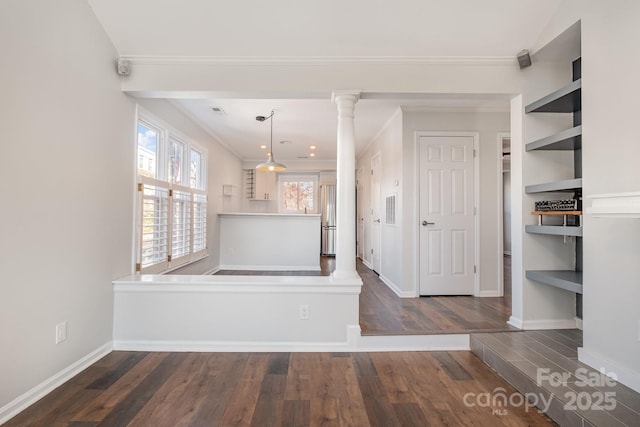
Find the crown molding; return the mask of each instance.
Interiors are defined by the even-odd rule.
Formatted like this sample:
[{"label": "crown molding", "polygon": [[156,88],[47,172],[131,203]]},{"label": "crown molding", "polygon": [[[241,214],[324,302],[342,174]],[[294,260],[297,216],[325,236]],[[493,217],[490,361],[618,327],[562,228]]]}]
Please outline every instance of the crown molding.
[{"label": "crown molding", "polygon": [[385,56],[339,57],[291,57],[287,56],[267,57],[233,57],[229,56],[219,57],[171,56],[122,55],[119,59],[126,60],[133,65],[225,65],[229,66],[238,65],[283,65],[287,66],[304,65],[438,65],[500,66],[519,66],[515,57],[389,57]]}]

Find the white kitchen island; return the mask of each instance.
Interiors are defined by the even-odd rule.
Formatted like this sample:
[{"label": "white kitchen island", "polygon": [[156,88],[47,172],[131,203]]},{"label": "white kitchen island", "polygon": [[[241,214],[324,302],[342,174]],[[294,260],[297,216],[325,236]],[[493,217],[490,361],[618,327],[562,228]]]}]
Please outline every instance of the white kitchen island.
[{"label": "white kitchen island", "polygon": [[245,213],[220,213],[220,270],[297,270],[320,270],[320,241],[321,227],[319,214]]}]

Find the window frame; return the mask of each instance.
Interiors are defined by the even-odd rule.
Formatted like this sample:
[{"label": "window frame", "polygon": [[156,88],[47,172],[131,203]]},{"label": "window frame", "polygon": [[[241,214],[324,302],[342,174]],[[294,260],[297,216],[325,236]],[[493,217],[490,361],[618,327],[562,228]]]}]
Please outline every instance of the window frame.
[{"label": "window frame", "polygon": [[277,177],[277,197],[278,211],[279,213],[298,214],[303,214],[305,213],[304,209],[299,209],[295,211],[289,210],[285,210],[283,204],[283,190],[282,186],[285,181],[291,182],[292,181],[298,181],[296,182],[312,180],[313,182],[313,208],[309,211],[308,209],[306,214],[314,214],[319,212],[319,174],[313,173],[302,173],[298,172],[296,173],[279,173]]},{"label": "window frame", "polygon": [[[134,168],[136,187],[134,234],[134,274],[163,274],[208,256],[207,215],[208,206],[207,181],[208,154],[206,149],[158,118],[138,107],[136,118],[135,159]],[[143,266],[144,203],[145,199],[144,189],[150,186],[164,189],[168,192],[167,205],[166,260]],[[139,173],[139,142],[138,135],[139,123],[158,133],[158,141],[156,149],[156,179]],[[180,167],[180,182],[190,184],[191,178],[191,151],[197,151],[201,157],[201,162],[199,166],[200,180],[198,188],[172,183],[169,168],[171,141],[182,144],[182,157],[187,160]],[[188,203],[189,241],[188,251],[174,255],[174,246],[179,245],[178,240],[174,241],[176,204],[181,200]],[[204,242],[204,246],[200,245],[199,250],[195,246],[195,241]],[[198,215],[200,228],[196,230],[196,215]],[[186,240],[182,233],[182,243]],[[149,196],[147,200],[154,198]]]}]

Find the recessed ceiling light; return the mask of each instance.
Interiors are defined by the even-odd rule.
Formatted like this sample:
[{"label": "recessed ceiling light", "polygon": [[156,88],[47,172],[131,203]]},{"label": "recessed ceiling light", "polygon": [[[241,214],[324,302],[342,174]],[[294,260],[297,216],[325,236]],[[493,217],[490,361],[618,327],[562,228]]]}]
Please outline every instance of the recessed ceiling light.
[{"label": "recessed ceiling light", "polygon": [[311,150],[315,150],[316,148],[316,146],[315,145],[311,145],[310,148]]},{"label": "recessed ceiling light", "polygon": [[265,149],[268,147],[265,145],[261,145],[260,147],[261,149]]},{"label": "recessed ceiling light", "polygon": [[314,154],[313,152],[309,154],[310,157],[314,157],[315,156],[315,152]]}]

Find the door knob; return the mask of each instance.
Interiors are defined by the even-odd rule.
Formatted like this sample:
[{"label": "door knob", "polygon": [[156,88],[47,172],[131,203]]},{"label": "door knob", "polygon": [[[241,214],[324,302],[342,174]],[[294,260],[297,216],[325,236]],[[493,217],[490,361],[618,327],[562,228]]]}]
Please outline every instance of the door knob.
[{"label": "door knob", "polygon": [[431,225],[435,225],[435,223],[433,222],[429,222],[425,220],[426,221],[422,221],[422,225],[424,226]]},{"label": "door knob", "polygon": [[375,220],[372,222],[380,223],[381,221],[379,218]]}]

